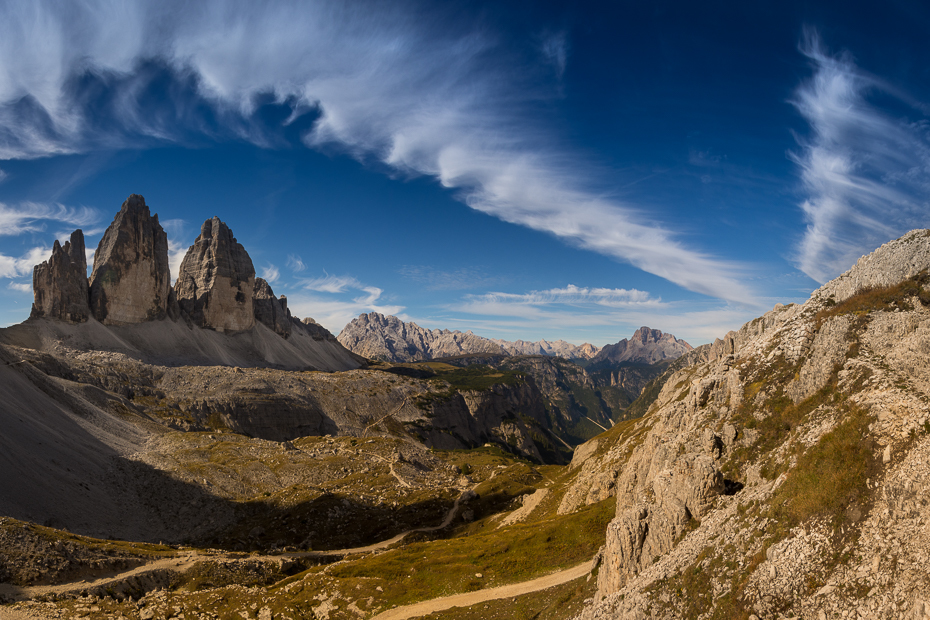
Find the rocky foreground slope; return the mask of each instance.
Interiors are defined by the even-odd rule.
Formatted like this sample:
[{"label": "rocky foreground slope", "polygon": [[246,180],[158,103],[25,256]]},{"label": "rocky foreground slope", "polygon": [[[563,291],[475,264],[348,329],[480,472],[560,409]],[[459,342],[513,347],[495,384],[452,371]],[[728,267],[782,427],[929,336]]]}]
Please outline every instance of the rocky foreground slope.
[{"label": "rocky foreground slope", "polygon": [[574,464],[580,472],[561,507],[567,511],[610,495],[616,496],[616,516],[609,526],[598,578],[598,599],[579,618],[930,618],[930,357],[930,231],[918,229],[864,257],[848,272],[817,290],[804,305],[776,306],[774,310],[684,357],[644,417],[577,449]]}]

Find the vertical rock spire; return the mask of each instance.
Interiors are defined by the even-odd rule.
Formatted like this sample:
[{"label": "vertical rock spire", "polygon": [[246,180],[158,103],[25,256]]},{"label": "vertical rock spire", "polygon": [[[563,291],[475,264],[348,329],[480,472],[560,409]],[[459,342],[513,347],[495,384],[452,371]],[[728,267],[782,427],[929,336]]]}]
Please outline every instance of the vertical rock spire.
[{"label": "vertical rock spire", "polygon": [[203,224],[200,235],[189,249],[181,265],[175,291],[179,305],[190,317],[196,325],[222,331],[243,331],[252,328],[255,322],[253,307],[253,295],[255,280],[255,271],[249,255],[237,241],[228,226],[215,216]]},{"label": "vertical rock spire", "polygon": [[88,283],[86,269],[86,259],[83,232],[79,229],[72,233],[70,239],[63,247],[55,240],[51,256],[47,261],[35,266],[33,276],[34,300],[31,317],[46,317],[73,322],[86,322],[90,314],[88,302]]},{"label": "vertical rock spire", "polygon": [[133,193],[123,204],[121,209],[105,232],[94,255],[94,266],[90,281],[90,307],[96,319],[106,324],[129,324],[166,318],[172,305],[168,256],[167,235],[159,223],[157,215],[151,215],[143,197]]}]

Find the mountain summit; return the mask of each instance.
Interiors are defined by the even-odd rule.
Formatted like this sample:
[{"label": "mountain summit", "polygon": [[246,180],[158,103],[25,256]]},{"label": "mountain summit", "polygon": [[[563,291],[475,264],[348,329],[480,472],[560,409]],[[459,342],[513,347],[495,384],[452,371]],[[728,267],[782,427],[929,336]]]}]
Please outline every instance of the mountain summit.
[{"label": "mountain summit", "polygon": [[592,365],[607,361],[614,363],[629,363],[652,364],[666,360],[676,359],[693,349],[690,344],[662,331],[644,326],[637,330],[629,340],[623,339],[617,343],[603,347],[591,361]]}]

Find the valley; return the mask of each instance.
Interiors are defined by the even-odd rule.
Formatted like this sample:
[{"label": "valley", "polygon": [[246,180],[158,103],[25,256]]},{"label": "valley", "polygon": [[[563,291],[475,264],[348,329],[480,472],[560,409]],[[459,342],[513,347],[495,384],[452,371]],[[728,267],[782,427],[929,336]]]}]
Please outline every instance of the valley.
[{"label": "valley", "polygon": [[799,304],[783,305],[700,348],[648,327],[608,346],[494,341],[468,333],[432,330],[373,312],[361,316],[336,337],[310,319],[298,320],[255,272],[248,254],[218,217],[205,222],[173,288],[169,283],[164,232],[139,195],[128,199],[103,238],[88,282],[80,230],[35,269],[36,305],[29,321],[0,330],[0,618],[256,618],[517,618],[582,619],[930,618],[930,469],[930,233],[919,229],[881,247]]}]

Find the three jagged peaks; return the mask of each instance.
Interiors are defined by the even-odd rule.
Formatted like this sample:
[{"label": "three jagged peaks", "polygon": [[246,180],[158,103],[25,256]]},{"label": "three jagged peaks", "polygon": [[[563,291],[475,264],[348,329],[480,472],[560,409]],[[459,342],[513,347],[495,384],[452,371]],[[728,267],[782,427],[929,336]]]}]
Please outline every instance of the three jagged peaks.
[{"label": "three jagged peaks", "polygon": [[296,324],[305,325],[291,317],[284,298],[276,298],[268,283],[257,277],[251,259],[228,226],[216,216],[204,222],[200,234],[183,259],[176,284],[172,288],[169,266],[167,234],[140,195],[134,194],[128,197],[105,232],[95,252],[92,275],[87,279],[84,239],[82,230],[76,230],[63,248],[56,239],[50,259],[35,267],[33,278],[35,300],[32,311],[32,317],[46,317],[74,323],[86,322],[91,316],[104,325],[126,325],[184,317],[196,326],[223,332],[240,332],[252,329],[257,320],[286,339]]}]

